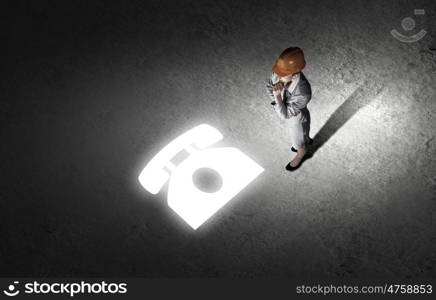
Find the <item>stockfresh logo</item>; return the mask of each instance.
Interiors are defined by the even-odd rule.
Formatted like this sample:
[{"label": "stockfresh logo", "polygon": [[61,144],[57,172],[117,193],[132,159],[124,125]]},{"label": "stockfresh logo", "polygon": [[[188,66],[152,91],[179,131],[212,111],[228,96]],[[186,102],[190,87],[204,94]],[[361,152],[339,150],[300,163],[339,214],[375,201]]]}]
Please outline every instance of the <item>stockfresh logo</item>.
[{"label": "stockfresh logo", "polygon": [[19,284],[19,281],[14,281],[13,284],[9,284],[7,288],[2,292],[6,295],[12,297],[17,295],[21,292],[17,289],[17,285]]},{"label": "stockfresh logo", "polygon": [[[82,281],[78,282],[46,282],[32,281],[30,282],[22,283],[21,294],[59,294],[67,295],[71,297],[82,295],[103,294],[123,294],[127,293],[127,283],[108,283],[104,281],[91,283]],[[18,287],[19,281],[14,281],[13,284],[8,285],[7,289],[3,290],[4,294],[10,297],[16,296],[21,293]]]}]

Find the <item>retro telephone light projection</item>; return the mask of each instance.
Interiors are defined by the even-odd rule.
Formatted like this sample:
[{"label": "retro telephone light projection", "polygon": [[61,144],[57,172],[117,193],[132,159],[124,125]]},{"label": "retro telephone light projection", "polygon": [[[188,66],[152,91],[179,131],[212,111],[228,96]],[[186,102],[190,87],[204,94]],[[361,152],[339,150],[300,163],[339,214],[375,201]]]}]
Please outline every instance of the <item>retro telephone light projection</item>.
[{"label": "retro telephone light projection", "polygon": [[[236,148],[230,147],[204,149],[224,138],[216,128],[206,124],[201,124],[177,137],[165,147],[147,164],[138,177],[140,183],[150,193],[157,194],[169,179],[167,204],[195,230],[201,225],[259,175],[264,171],[262,167]],[[208,168],[214,170],[221,176],[223,186],[217,191],[211,193],[200,190],[195,185],[193,179],[194,172],[202,168]],[[177,166],[170,160],[183,150],[186,150],[190,155]]]}]

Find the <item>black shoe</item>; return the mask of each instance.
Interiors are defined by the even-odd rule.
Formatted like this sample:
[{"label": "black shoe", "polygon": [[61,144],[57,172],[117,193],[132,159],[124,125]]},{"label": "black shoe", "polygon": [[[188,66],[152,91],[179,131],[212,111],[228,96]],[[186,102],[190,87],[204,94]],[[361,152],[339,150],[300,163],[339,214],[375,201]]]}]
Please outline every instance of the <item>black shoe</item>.
[{"label": "black shoe", "polygon": [[[308,143],[306,144],[311,145],[313,143],[313,139],[309,138],[308,141]],[[298,150],[293,147],[291,147],[291,151],[296,152],[298,152]]]},{"label": "black shoe", "polygon": [[301,161],[300,164],[295,167],[292,167],[289,162],[285,167],[286,170],[289,171],[294,171],[298,169],[301,165]]},{"label": "black shoe", "polygon": [[301,161],[300,164],[294,167],[291,166],[289,162],[285,167],[286,170],[289,171],[294,171],[298,169],[303,163],[306,160],[312,157],[313,155],[313,153],[309,150],[305,155]]}]

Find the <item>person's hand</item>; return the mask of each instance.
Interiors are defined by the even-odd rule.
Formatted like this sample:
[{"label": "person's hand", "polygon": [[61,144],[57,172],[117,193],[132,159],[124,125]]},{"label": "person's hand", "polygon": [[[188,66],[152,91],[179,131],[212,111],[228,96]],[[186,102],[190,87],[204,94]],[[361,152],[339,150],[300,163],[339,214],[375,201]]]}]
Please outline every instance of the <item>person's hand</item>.
[{"label": "person's hand", "polygon": [[274,96],[277,96],[281,94],[281,90],[284,88],[284,84],[281,82],[276,83],[278,84],[273,85],[273,92]]}]

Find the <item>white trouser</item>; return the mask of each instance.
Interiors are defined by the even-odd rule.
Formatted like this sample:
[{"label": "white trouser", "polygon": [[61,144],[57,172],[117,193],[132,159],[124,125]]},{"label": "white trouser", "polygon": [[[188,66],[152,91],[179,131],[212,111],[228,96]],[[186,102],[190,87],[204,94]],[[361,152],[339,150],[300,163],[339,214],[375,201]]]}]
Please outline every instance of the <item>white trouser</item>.
[{"label": "white trouser", "polygon": [[293,147],[297,150],[304,146],[305,139],[309,137],[310,125],[310,113],[306,106],[305,108],[301,109],[299,114],[295,116],[291,116],[289,120],[291,137],[291,143]]}]

